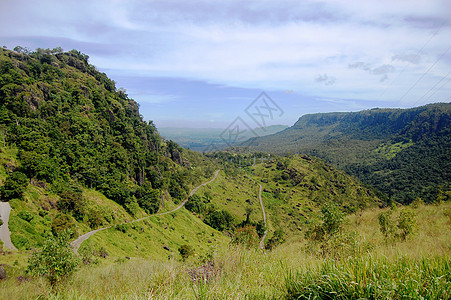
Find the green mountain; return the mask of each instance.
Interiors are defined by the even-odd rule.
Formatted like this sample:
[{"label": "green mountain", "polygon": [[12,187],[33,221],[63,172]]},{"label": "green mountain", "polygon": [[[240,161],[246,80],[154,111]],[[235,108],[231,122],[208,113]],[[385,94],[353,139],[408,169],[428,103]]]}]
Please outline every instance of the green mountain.
[{"label": "green mountain", "polygon": [[[307,157],[258,157],[222,152],[205,155],[191,151],[161,137],[152,122],[143,121],[136,102],[128,97],[124,89],[116,89],[114,82],[87,62],[88,56],[75,50],[63,52],[59,49],[40,49],[30,53],[0,49],[0,194],[3,201],[9,201],[13,209],[10,220],[13,244],[21,250],[39,247],[48,236],[69,228],[74,232],[73,238],[94,229],[117,225],[98,233],[82,245],[81,249],[91,246],[101,245],[111,253],[122,255],[134,253],[133,244],[140,244],[139,256],[147,257],[148,252],[140,253],[145,248],[160,257],[165,257],[164,245],[173,250],[187,242],[206,252],[207,241],[224,244],[238,227],[253,225],[260,235],[264,229],[258,194],[259,184],[262,184],[262,201],[268,203],[268,221],[269,237],[278,230],[289,235],[298,235],[306,230],[310,221],[315,219],[320,207],[328,201],[336,202],[344,211],[351,212],[380,202],[374,194],[352,178],[318,160]],[[188,211],[182,209],[177,212],[177,221],[168,215],[155,217],[137,225],[126,225],[125,223],[160,212],[170,212],[187,199],[191,189],[212,178],[215,170],[223,169],[215,181],[197,191],[186,203]],[[276,131],[281,127],[270,127]]]},{"label": "green mountain", "polygon": [[[13,241],[20,248],[28,248],[41,242],[52,226],[53,231],[66,227],[70,224],[78,224],[75,230],[80,233],[103,225],[123,222],[128,219],[154,213],[164,206],[163,200],[168,199],[176,203],[186,199],[191,188],[211,177],[218,167],[216,162],[207,159],[199,154],[182,148],[175,143],[161,138],[152,122],[144,122],[139,112],[137,103],[128,97],[124,89],[116,89],[114,81],[88,63],[88,56],[75,50],[64,52],[59,49],[38,49],[32,53],[0,49],[0,117],[1,165],[0,176],[2,201],[25,197],[29,207],[22,202],[13,201],[12,206],[33,212],[41,226],[35,226],[38,230],[22,236],[13,233]],[[102,204],[102,194],[119,206]],[[101,192],[93,197],[87,189]],[[33,234],[37,235],[36,239],[29,239]]]},{"label": "green mountain", "polygon": [[365,183],[374,186],[393,200],[408,204],[419,197],[428,202],[432,202],[443,196],[443,192],[450,190],[451,174],[451,103],[438,103],[410,109],[376,109],[347,113],[331,113],[306,115],[300,118],[292,127],[273,135],[252,139],[248,149],[255,151],[263,151],[282,154],[293,153],[304,153],[320,157],[351,174],[356,176]]}]

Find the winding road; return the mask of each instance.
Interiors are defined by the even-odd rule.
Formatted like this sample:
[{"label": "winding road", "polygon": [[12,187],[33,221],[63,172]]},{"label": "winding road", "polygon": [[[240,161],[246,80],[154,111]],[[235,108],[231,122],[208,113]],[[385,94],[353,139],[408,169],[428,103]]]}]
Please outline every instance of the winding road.
[{"label": "winding road", "polygon": [[266,230],[265,231],[261,241],[260,242],[260,249],[264,250],[264,243],[267,236],[268,231],[267,228],[267,223],[265,210],[262,199],[261,194],[262,196],[262,186],[261,184],[257,184],[259,185],[259,195],[258,195],[262,211],[263,215],[263,218]]},{"label": "winding road", "polygon": [[[97,229],[86,233],[80,236],[75,240],[71,242],[71,245],[74,251],[77,253],[79,248],[81,244],[91,236],[100,231],[111,228],[112,227],[117,225],[119,224],[114,224],[116,225],[113,225]],[[183,207],[188,200],[188,198],[185,200],[178,206],[174,209],[170,211],[154,214],[138,219],[132,221],[124,224],[127,224],[137,222],[151,217],[164,215],[172,213],[178,210]],[[189,196],[191,196],[200,188],[212,182],[216,179],[218,175],[220,170],[216,170],[214,175],[212,179],[204,183],[203,183],[196,187],[190,192]],[[266,223],[266,218],[265,220],[265,225]]]},{"label": "winding road", "polygon": [[9,219],[9,217],[11,209],[9,202],[1,202],[0,200],[0,217],[3,221],[3,225],[0,226],[0,240],[3,241],[3,246],[10,249],[11,250],[17,250],[17,248],[12,244],[10,236],[11,236],[11,231],[10,233],[8,225]]}]

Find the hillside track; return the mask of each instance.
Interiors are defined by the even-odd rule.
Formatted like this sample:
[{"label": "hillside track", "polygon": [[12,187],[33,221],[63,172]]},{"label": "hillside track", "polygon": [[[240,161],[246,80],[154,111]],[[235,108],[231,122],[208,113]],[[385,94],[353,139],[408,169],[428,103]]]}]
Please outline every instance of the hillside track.
[{"label": "hillside track", "polygon": [[13,245],[10,237],[11,233],[8,226],[10,211],[11,213],[11,207],[9,203],[10,202],[1,202],[0,200],[0,215],[3,222],[3,225],[0,226],[0,240],[3,241],[3,246],[11,250],[17,250],[17,248]]},{"label": "hillside track", "polygon": [[[71,242],[71,247],[73,248],[74,252],[78,253],[78,250],[82,243],[88,239],[91,236],[100,231],[111,228],[112,227],[121,224],[114,224],[116,225],[112,225],[94,230],[86,233],[80,236],[75,240]],[[180,209],[185,205],[188,200],[188,198],[185,200],[178,206],[174,209],[170,211],[159,213],[154,214],[122,224],[127,224],[141,221],[147,219],[151,217],[159,216],[168,214],[173,213]],[[189,196],[193,196],[195,192],[202,187],[216,180],[220,170],[216,170],[214,175],[212,179],[206,182],[201,184],[190,191]]]},{"label": "hillside track", "polygon": [[262,211],[265,228],[266,229],[260,243],[259,247],[263,250],[264,248],[265,239],[266,239],[268,231],[267,229],[267,225],[266,214],[262,199],[261,194],[262,196],[262,186],[261,184],[257,184],[259,185],[259,195],[258,195]]}]

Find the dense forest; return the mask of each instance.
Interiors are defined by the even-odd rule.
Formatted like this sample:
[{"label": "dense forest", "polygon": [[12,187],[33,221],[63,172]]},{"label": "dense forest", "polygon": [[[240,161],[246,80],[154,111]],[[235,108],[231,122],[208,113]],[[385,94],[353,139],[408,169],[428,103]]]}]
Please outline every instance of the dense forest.
[{"label": "dense forest", "polygon": [[198,154],[184,149],[173,142],[162,139],[151,121],[145,122],[139,112],[139,105],[127,95],[125,89],[116,87],[114,82],[88,62],[88,56],[75,50],[63,52],[61,48],[29,50],[18,46],[14,50],[0,49],[0,138],[3,148],[17,149],[17,161],[5,162],[10,172],[1,189],[1,195],[4,201],[17,196],[30,180],[35,185],[50,188],[63,199],[57,203],[63,211],[72,211],[76,217],[82,218],[84,214],[80,186],[96,189],[131,212],[140,207],[150,214],[159,209],[163,191],[168,191],[175,201],[186,198],[190,186],[213,174],[216,167],[213,162]]},{"label": "dense forest", "polygon": [[438,103],[410,109],[375,109],[350,113],[333,113],[306,115],[302,117],[291,127],[277,134],[253,139],[251,145],[242,150],[261,151],[283,154],[292,153],[305,153],[319,157],[345,170],[350,174],[356,176],[366,184],[376,187],[392,200],[407,204],[419,198],[429,203],[449,197],[451,177],[451,103]]}]

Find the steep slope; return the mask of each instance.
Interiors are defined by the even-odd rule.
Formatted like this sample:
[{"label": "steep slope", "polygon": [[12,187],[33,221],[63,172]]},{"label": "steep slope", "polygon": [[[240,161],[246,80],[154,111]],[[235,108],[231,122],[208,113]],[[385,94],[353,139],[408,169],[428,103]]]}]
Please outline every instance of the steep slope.
[{"label": "steep slope", "polygon": [[38,49],[31,53],[18,47],[16,52],[0,48],[0,201],[10,201],[13,208],[10,219],[13,243],[20,249],[27,249],[40,245],[47,235],[69,228],[77,235],[108,224],[116,224],[151,214],[161,209],[170,209],[174,204],[186,199],[191,188],[211,177],[218,167],[216,162],[194,152],[182,148],[173,142],[162,139],[152,122],[145,122],[139,113],[138,104],[128,97],[124,89],[116,89],[114,81],[88,63],[88,56],[75,50],[64,52],[60,49]]},{"label": "steep slope", "polygon": [[290,128],[270,136],[253,139],[249,150],[254,151],[262,151],[286,154],[291,153],[305,153],[318,156],[360,178],[364,183],[373,185],[393,199],[403,203],[409,203],[419,196],[425,201],[434,202],[444,190],[450,190],[451,174],[451,103],[439,103],[411,109],[375,109],[350,113],[334,113],[307,115],[302,117]]}]

